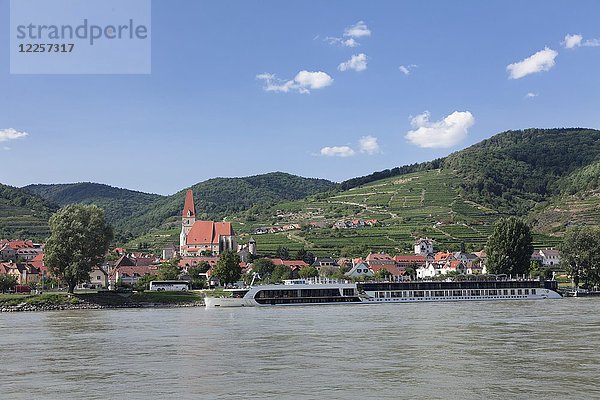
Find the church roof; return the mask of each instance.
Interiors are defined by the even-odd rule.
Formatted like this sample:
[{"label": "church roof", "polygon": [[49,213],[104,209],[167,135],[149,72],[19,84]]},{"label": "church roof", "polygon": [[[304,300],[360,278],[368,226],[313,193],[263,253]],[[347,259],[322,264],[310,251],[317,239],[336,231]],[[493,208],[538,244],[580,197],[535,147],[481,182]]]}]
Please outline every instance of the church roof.
[{"label": "church roof", "polygon": [[[183,211],[182,214],[183,217],[195,217],[196,213],[195,212],[194,200],[193,195],[193,191],[189,188],[186,193],[186,194]],[[188,216],[188,212],[189,210],[189,214]]]},{"label": "church roof", "polygon": [[227,222],[200,221],[196,221],[193,225],[187,236],[187,245],[210,244],[218,244],[220,236],[235,236],[231,223]]}]

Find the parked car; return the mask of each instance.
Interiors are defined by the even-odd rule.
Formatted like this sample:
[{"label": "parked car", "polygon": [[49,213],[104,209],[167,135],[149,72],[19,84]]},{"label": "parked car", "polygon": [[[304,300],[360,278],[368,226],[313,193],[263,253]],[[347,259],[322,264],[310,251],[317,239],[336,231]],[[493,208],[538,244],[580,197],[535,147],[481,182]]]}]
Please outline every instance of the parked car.
[{"label": "parked car", "polygon": [[24,285],[16,285],[14,289],[14,292],[17,293],[27,293],[27,294],[31,293],[32,289],[30,286]]}]

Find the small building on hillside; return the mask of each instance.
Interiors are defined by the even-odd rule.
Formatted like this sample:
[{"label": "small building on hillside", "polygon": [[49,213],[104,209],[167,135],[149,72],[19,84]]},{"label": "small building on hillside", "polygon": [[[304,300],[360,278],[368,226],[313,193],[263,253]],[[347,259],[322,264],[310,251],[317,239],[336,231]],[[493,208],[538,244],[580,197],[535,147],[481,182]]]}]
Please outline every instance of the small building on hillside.
[{"label": "small building on hillside", "polygon": [[426,256],[434,253],[433,240],[428,238],[421,238],[415,242],[414,245],[414,254],[417,255],[421,255]]},{"label": "small building on hillside", "polygon": [[539,254],[541,258],[542,267],[547,268],[559,268],[560,264],[560,252],[553,248],[543,249],[539,250]]},{"label": "small building on hillside", "polygon": [[354,265],[349,271],[344,274],[345,276],[350,278],[369,277],[373,277],[374,273],[373,272],[365,262],[361,262]]}]

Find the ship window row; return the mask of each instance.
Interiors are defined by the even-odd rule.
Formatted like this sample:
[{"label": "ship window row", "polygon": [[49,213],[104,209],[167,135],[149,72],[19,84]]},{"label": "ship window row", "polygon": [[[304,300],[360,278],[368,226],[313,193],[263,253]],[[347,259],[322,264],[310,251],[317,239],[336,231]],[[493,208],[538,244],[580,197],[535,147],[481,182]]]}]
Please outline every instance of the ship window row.
[{"label": "ship window row", "polygon": [[356,302],[360,302],[360,299],[357,297],[344,297],[339,296],[335,297],[322,297],[300,298],[256,298],[256,301],[260,304],[280,305],[287,304],[306,304],[329,303],[339,303]]},{"label": "ship window row", "polygon": [[[261,290],[256,293],[255,298],[295,298],[300,297],[304,298],[319,297],[340,297],[340,293],[339,289],[335,288],[331,288],[327,289],[299,289],[289,290]],[[353,296],[353,288],[352,291]]]},{"label": "ship window row", "polygon": [[519,296],[533,294],[531,295],[536,295],[536,289],[510,289],[498,290],[494,289],[490,290],[483,290],[476,289],[472,290],[449,290],[425,291],[421,290],[411,291],[381,291],[375,292],[375,298],[379,299],[392,298],[408,298],[431,297],[468,297],[491,296]]},{"label": "ship window row", "polygon": [[541,287],[552,286],[553,282],[525,281],[457,281],[453,282],[400,282],[378,283],[359,283],[358,288],[365,291],[383,291],[406,290],[439,290],[484,289],[516,289],[537,288]]}]

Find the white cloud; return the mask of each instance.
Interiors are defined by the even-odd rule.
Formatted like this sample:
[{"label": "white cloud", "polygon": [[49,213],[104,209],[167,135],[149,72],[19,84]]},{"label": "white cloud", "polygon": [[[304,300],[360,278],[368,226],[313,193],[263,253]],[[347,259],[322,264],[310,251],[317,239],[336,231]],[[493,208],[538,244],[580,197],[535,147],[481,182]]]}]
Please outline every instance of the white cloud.
[{"label": "white cloud", "polygon": [[352,55],[349,60],[338,65],[338,70],[342,71],[353,70],[359,72],[367,69],[367,61],[368,57],[363,53],[361,53],[356,55]]},{"label": "white cloud", "polygon": [[475,120],[473,116],[469,111],[461,112],[456,111],[439,121],[431,122],[429,120],[430,113],[427,111],[411,119],[411,124],[415,129],[408,132],[405,137],[412,143],[420,147],[427,148],[445,148],[454,146],[463,140],[467,137],[469,128],[474,124]]},{"label": "white cloud", "polygon": [[582,35],[576,34],[572,35],[568,33],[565,37],[563,42],[560,43],[566,48],[570,49],[572,48],[581,46],[581,43],[583,39]]},{"label": "white cloud", "polygon": [[600,39],[590,39],[583,41],[583,36],[579,34],[567,34],[564,39],[561,43],[565,48],[570,49],[583,46],[586,47],[596,47],[600,46]]},{"label": "white cloud", "polygon": [[333,84],[333,79],[327,73],[320,71],[314,72],[302,70],[291,80],[279,80],[274,74],[266,73],[256,75],[256,79],[264,81],[265,85],[263,88],[266,91],[282,92],[286,93],[292,91],[296,91],[303,94],[310,93],[310,90],[323,88]]},{"label": "white cloud", "polygon": [[8,129],[4,129],[0,130],[0,142],[2,142],[12,140],[20,139],[25,137],[28,136],[28,133],[18,131],[12,128],[6,128]]},{"label": "white cloud", "polygon": [[354,25],[346,28],[344,32],[344,37],[350,37],[354,38],[367,37],[371,35],[371,32],[363,21],[359,21]]},{"label": "white cloud", "polygon": [[347,47],[353,48],[358,46],[361,44],[358,42],[353,38],[347,38],[347,39],[336,37],[326,37],[324,40],[328,42],[328,43],[332,45],[336,45],[338,44],[342,46]]},{"label": "white cloud", "polygon": [[584,44],[581,45],[588,47],[599,47],[600,45],[600,39],[596,39],[589,39],[582,43]]},{"label": "white cloud", "polygon": [[399,70],[405,75],[409,75],[413,69],[417,67],[417,65],[413,64],[409,64],[411,65],[401,65],[399,66]]},{"label": "white cloud", "polygon": [[546,71],[550,70],[555,64],[555,59],[558,54],[558,52],[545,46],[545,49],[538,52],[527,58],[519,62],[508,65],[506,68],[509,73],[509,79],[519,79],[530,74]]},{"label": "white cloud", "polygon": [[342,37],[327,37],[323,39],[332,45],[339,45],[352,48],[359,46],[361,44],[355,39],[358,38],[367,37],[371,35],[371,32],[363,21],[358,21],[355,25],[345,28],[344,32]]},{"label": "white cloud", "polygon": [[540,95],[537,93],[532,92],[528,92],[525,96],[527,98],[534,98],[538,96]]},{"label": "white cloud", "polygon": [[334,157],[349,157],[355,155],[355,151],[348,146],[334,146],[330,147],[323,147],[320,151],[320,155],[325,156]]},{"label": "white cloud", "polygon": [[7,151],[11,149],[10,147],[6,146],[5,147],[4,145],[3,150]]},{"label": "white cloud", "polygon": [[379,153],[381,151],[376,137],[369,135],[368,136],[364,136],[359,139],[359,149],[361,153],[365,153],[369,155],[373,155]]}]

